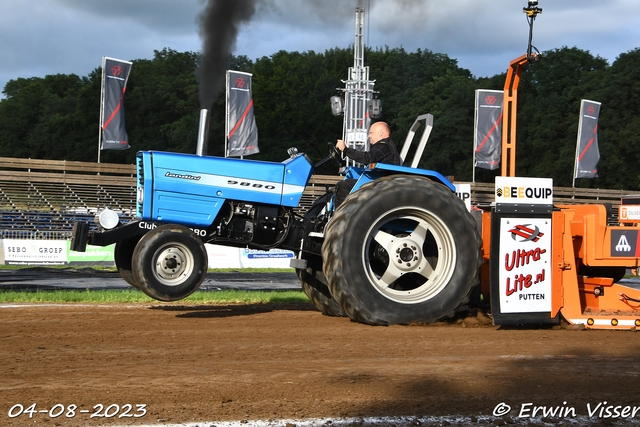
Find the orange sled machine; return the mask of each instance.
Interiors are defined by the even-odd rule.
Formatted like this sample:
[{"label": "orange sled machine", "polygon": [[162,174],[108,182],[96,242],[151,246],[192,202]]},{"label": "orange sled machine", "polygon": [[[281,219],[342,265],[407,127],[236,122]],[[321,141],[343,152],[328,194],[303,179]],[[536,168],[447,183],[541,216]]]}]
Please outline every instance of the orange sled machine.
[{"label": "orange sled machine", "polygon": [[628,219],[628,212],[640,211],[640,206],[626,205],[624,198],[620,210],[620,221],[630,223],[625,226],[607,226],[607,213],[604,205],[554,205],[544,198],[552,193],[552,181],[523,178],[503,178],[511,181],[499,182],[499,177],[496,182],[496,204],[492,212],[484,212],[482,216],[484,264],[482,290],[484,295],[490,294],[494,323],[498,325],[537,323],[558,323],[561,315],[568,322],[588,328],[628,330],[640,327],[640,290],[618,284],[628,269],[637,269],[640,256],[640,219]]}]

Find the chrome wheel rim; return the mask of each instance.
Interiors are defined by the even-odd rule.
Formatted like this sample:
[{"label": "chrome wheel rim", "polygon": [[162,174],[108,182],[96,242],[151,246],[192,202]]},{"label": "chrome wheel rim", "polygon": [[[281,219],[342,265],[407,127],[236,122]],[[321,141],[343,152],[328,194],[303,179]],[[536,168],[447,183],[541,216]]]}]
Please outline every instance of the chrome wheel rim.
[{"label": "chrome wheel rim", "polygon": [[417,304],[428,300],[439,294],[449,282],[454,272],[456,263],[456,246],[452,233],[442,220],[430,211],[419,207],[403,207],[385,213],[373,222],[367,233],[363,248],[364,269],[373,287],[386,298],[402,304]]},{"label": "chrome wheel rim", "polygon": [[153,271],[156,278],[160,283],[166,286],[177,286],[181,284],[192,274],[194,267],[194,257],[192,253],[185,245],[178,243],[172,243],[161,246],[156,252],[155,263]]}]

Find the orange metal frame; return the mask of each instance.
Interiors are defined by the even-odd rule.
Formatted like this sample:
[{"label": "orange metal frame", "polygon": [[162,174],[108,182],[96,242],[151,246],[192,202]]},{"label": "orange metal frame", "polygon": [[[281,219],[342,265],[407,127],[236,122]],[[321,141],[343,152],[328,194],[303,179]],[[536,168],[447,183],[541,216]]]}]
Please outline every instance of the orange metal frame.
[{"label": "orange metal frame", "polygon": [[560,312],[566,320],[573,324],[583,324],[586,328],[603,329],[631,329],[640,326],[640,302],[631,301],[629,297],[640,301],[640,290],[630,288],[614,283],[612,278],[580,276],[576,273],[580,262],[587,266],[633,268],[638,265],[638,257],[611,257],[611,231],[618,229],[629,229],[629,227],[612,227],[606,225],[606,211],[603,205],[568,205],[556,207],[561,210],[554,212],[552,222],[552,257],[553,261],[552,292],[552,317]]},{"label": "orange metal frame", "polygon": [[[552,308],[550,319],[560,313],[571,324],[581,324],[590,329],[608,329],[625,330],[640,328],[640,303],[630,299],[640,300],[640,290],[613,283],[613,279],[609,277],[594,277],[578,275],[577,269],[580,263],[590,267],[636,268],[640,262],[639,257],[611,257],[611,234],[613,230],[629,230],[630,227],[619,226],[613,227],[606,224],[606,208],[601,205],[556,205],[559,210],[552,212],[552,263],[551,292]],[[491,212],[483,212],[482,231],[483,242],[482,253],[484,262],[481,268],[481,291],[485,299],[489,298],[489,268]]]},{"label": "orange metal frame", "polygon": [[505,83],[504,89],[502,139],[502,149],[501,176],[506,177],[516,177],[515,173],[516,131],[517,107],[517,91],[519,84],[520,78],[524,65],[528,63],[527,55],[526,54],[510,62],[510,64]]}]

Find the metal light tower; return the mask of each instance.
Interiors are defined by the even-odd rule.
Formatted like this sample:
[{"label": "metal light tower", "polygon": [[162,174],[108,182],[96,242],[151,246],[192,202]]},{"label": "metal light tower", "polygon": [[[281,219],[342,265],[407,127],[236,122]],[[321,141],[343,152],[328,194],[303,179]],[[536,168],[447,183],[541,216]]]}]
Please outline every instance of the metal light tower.
[{"label": "metal light tower", "polygon": [[[380,101],[374,98],[374,87],[375,81],[369,80],[369,67],[364,65],[365,8],[363,6],[363,0],[359,0],[356,10],[355,25],[354,64],[348,71],[348,80],[342,80],[346,88],[338,88],[344,95],[344,105],[334,108],[335,103],[343,100],[332,99],[332,107],[336,115],[343,113],[344,117],[342,138],[348,147],[358,150],[369,150],[368,133],[372,118],[377,118],[381,112]],[[355,166],[358,164],[352,160],[348,159],[347,166]]]}]

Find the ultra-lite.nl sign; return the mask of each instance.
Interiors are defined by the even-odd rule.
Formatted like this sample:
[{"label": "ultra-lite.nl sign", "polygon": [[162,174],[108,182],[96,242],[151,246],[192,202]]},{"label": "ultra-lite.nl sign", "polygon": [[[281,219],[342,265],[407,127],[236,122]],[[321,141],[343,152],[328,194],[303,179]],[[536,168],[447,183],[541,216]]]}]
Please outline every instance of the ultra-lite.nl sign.
[{"label": "ultra-lite.nl sign", "polygon": [[500,305],[502,313],[526,313],[551,311],[551,218],[501,218],[500,222],[499,279]]}]

